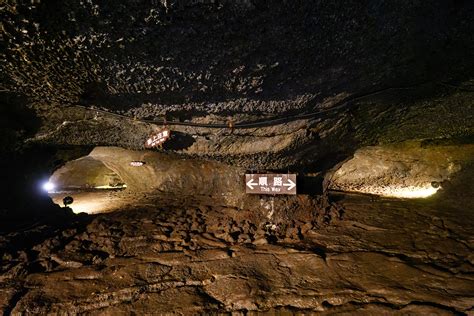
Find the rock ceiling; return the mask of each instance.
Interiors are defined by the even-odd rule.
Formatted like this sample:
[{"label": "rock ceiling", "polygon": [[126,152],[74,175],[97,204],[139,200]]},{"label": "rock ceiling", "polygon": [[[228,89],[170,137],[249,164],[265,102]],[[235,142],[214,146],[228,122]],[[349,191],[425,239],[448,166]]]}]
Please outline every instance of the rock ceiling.
[{"label": "rock ceiling", "polygon": [[[464,138],[473,136],[472,75],[474,67],[473,6],[470,1],[436,2],[399,4],[373,1],[366,2],[282,1],[278,3],[263,1],[129,1],[125,4],[100,1],[43,1],[21,2],[9,0],[3,2],[4,57],[2,64],[3,93],[8,107],[23,103],[34,110],[42,123],[31,141],[60,145],[113,145],[140,150],[150,132],[161,126],[149,121],[199,123],[203,126],[170,125],[175,134],[165,149],[189,155],[199,155],[237,163],[242,166],[268,169],[301,168],[346,156],[362,145],[415,139]],[[210,124],[226,125],[230,121],[252,127],[232,129],[205,127]],[[11,102],[12,96],[21,97],[21,101]]]}]

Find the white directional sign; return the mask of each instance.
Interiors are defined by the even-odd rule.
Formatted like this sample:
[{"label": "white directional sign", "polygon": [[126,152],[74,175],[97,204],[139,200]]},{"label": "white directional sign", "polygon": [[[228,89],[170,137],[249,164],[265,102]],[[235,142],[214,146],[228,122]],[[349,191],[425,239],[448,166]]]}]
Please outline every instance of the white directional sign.
[{"label": "white directional sign", "polygon": [[274,195],[278,194],[295,195],[296,193],[296,174],[246,174],[245,177],[246,193],[251,194],[267,194]]}]

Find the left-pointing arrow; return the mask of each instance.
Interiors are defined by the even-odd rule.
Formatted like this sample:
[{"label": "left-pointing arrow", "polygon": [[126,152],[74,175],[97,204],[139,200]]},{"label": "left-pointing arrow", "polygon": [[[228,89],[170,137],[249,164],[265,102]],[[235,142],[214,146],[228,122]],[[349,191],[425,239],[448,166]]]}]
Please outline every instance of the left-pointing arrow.
[{"label": "left-pointing arrow", "polygon": [[246,183],[246,184],[252,191],[254,188],[253,186],[257,184],[258,183],[253,183],[253,179],[249,179],[251,180]]},{"label": "left-pointing arrow", "polygon": [[287,186],[288,187],[287,190],[289,191],[295,187],[296,185],[291,179],[287,179],[289,183],[284,183],[283,186]]}]

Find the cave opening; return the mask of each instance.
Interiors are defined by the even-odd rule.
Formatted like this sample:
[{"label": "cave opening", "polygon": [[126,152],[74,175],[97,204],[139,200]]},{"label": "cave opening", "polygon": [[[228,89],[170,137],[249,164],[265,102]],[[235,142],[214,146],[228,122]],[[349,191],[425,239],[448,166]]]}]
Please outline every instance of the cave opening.
[{"label": "cave opening", "polygon": [[86,156],[81,158],[67,162],[65,165],[54,171],[48,181],[43,184],[43,188],[56,204],[62,205],[65,198],[69,196],[73,197],[73,201],[69,207],[76,213],[93,213],[102,212],[114,208],[114,195],[126,189],[127,185],[118,173],[107,166],[101,161],[90,156]]}]

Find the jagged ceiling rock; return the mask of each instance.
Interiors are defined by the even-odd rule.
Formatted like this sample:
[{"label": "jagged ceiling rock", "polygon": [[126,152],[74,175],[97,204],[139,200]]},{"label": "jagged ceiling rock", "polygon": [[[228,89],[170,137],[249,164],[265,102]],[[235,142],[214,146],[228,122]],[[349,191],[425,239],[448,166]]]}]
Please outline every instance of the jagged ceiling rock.
[{"label": "jagged ceiling rock", "polygon": [[[103,110],[139,119],[159,119],[166,116],[168,120],[226,124],[229,116],[236,123],[266,120],[275,117],[288,119],[292,124],[264,126],[237,130],[172,126],[175,136],[165,149],[187,154],[213,157],[248,167],[276,169],[322,164],[328,159],[346,155],[362,145],[411,139],[470,137],[474,134],[472,100],[474,57],[473,22],[474,7],[471,1],[439,1],[394,3],[375,1],[358,2],[292,1],[269,2],[265,1],[146,1],[110,2],[93,0],[81,1],[42,1],[22,2],[7,0],[3,4],[4,59],[2,65],[3,94],[26,96],[28,105],[34,109],[42,120],[42,128],[33,140],[58,145],[113,145],[136,149],[142,148],[147,135],[159,126],[109,115],[90,109]],[[335,109],[323,115],[299,117],[293,115]]]}]

